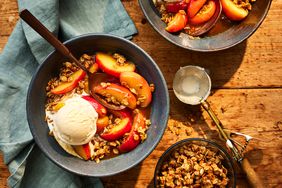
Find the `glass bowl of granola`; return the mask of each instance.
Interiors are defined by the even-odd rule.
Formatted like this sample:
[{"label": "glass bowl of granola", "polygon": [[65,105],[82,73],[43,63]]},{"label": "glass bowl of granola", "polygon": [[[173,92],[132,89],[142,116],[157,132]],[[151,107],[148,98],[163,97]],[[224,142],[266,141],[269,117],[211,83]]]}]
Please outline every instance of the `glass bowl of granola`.
[{"label": "glass bowl of granola", "polygon": [[155,169],[154,182],[155,187],[227,187],[236,187],[236,175],[232,159],[226,151],[219,145],[212,141],[206,139],[198,138],[190,138],[178,142],[173,145],[166,150],[160,158]]},{"label": "glass bowl of granola", "polygon": [[95,75],[95,84],[91,90],[88,87],[88,76],[85,72],[56,51],[52,52],[38,68],[31,81],[27,96],[27,118],[31,132],[38,146],[53,162],[71,172],[81,175],[96,177],[103,177],[113,175],[126,170],[136,165],[146,158],[153,150],[161,139],[167,124],[169,108],[169,98],[166,83],[162,74],[157,65],[149,55],[136,45],[128,40],[116,36],[104,34],[88,34],[66,41],[65,44],[79,60],[89,72]]}]

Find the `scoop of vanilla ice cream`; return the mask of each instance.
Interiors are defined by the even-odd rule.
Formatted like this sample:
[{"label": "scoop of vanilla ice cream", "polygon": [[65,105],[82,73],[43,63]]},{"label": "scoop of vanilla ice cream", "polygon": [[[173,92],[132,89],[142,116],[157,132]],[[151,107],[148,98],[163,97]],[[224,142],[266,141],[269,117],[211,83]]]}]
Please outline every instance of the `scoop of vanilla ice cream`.
[{"label": "scoop of vanilla ice cream", "polygon": [[54,119],[54,127],[53,131],[56,136],[62,141],[67,144],[74,145],[82,145],[88,143],[92,139],[96,132],[96,122],[98,118],[98,114],[89,102],[80,97],[75,97],[69,99],[65,101],[65,105],[55,114]]}]

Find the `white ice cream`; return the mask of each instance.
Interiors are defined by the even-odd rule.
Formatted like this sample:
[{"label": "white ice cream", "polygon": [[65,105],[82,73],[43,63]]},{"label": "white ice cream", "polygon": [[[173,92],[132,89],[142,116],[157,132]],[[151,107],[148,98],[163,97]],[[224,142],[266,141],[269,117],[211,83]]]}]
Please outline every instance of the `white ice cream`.
[{"label": "white ice cream", "polygon": [[65,105],[54,115],[54,122],[53,133],[62,141],[67,144],[72,145],[82,145],[88,143],[92,139],[96,132],[96,122],[98,118],[98,114],[89,102],[80,97],[74,97],[64,101]]}]

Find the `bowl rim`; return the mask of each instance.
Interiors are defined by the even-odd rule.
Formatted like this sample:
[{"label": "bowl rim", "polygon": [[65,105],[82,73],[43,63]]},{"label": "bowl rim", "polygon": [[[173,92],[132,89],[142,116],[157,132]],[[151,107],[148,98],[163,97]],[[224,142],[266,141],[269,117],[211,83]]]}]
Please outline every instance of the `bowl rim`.
[{"label": "bowl rim", "polygon": [[151,147],[151,151],[147,150],[148,151],[130,165],[123,169],[112,173],[107,173],[96,175],[95,176],[91,174],[80,171],[74,170],[60,163],[46,150],[44,146],[40,141],[39,135],[35,134],[36,131],[34,126],[29,122],[32,122],[32,116],[30,112],[30,106],[29,106],[31,99],[30,94],[31,96],[32,86],[33,86],[38,74],[43,68],[46,63],[45,62],[55,53],[60,53],[55,50],[49,53],[39,66],[37,68],[33,75],[28,88],[26,99],[26,112],[28,125],[35,142],[43,153],[48,158],[54,163],[58,166],[72,173],[79,175],[91,177],[105,177],[115,175],[128,170],[132,168],[137,165],[148,157],[154,150],[161,140],[163,136],[166,129],[169,116],[170,103],[169,102],[170,98],[169,97],[167,85],[162,72],[155,61],[153,60],[151,56],[140,47],[136,44],[129,40],[116,35],[111,34],[97,33],[89,33],[87,34],[79,35],[63,42],[63,44],[68,44],[76,41],[82,38],[95,37],[102,37],[115,39],[127,43],[132,46],[136,48],[139,53],[143,53],[145,55],[160,74],[160,78],[162,83],[164,83],[165,95],[165,103],[167,104],[167,108],[165,110],[164,114],[166,118],[164,121],[165,126],[157,130],[162,134],[157,134],[156,141]]},{"label": "bowl rim", "polygon": [[220,145],[215,142],[215,141],[203,138],[186,138],[188,139],[184,139],[177,142],[172,145],[167,149],[163,153],[159,159],[155,167],[154,176],[154,187],[158,186],[157,185],[157,171],[161,166],[161,165],[163,162],[164,157],[171,152],[176,148],[181,145],[181,144],[186,142],[186,143],[190,142],[195,141],[205,142],[214,146],[224,153],[228,161],[229,162],[230,162],[234,177],[234,182],[232,186],[234,188],[236,187],[236,183],[237,175],[235,166],[232,158],[228,152]]},{"label": "bowl rim", "polygon": [[255,33],[255,32],[259,27],[265,19],[271,6],[272,0],[270,0],[267,7],[266,6],[266,10],[263,15],[261,20],[255,24],[255,27],[244,37],[232,44],[218,48],[207,49],[195,48],[190,48],[192,47],[182,45],[178,43],[166,36],[162,34],[160,30],[155,26],[145,10],[145,8],[143,2],[144,1],[153,1],[151,0],[138,0],[140,6],[143,13],[150,24],[154,29],[156,31],[164,38],[175,45],[180,47],[186,49],[193,51],[200,52],[212,52],[225,50],[237,45],[238,44],[242,42],[248,38],[253,34]]}]

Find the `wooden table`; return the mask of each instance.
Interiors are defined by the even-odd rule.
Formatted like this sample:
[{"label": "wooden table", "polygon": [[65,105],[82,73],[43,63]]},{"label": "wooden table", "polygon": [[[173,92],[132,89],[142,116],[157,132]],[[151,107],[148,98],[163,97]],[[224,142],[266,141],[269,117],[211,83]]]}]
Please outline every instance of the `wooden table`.
[{"label": "wooden table", "polygon": [[[228,50],[214,53],[200,53],[182,49],[170,43],[156,33],[144,17],[136,0],[124,0],[123,4],[136,25],[139,34],[133,38],[134,42],[148,52],[157,63],[165,76],[169,89],[171,106],[170,113],[169,126],[180,122],[184,123],[180,130],[181,134],[177,136],[168,130],[164,134],[163,139],[149,157],[136,167],[118,175],[101,179],[106,187],[152,187],[154,169],[158,159],[165,149],[177,141],[187,137],[182,130],[187,126],[192,128],[194,132],[188,137],[204,137],[210,139],[218,140],[216,129],[207,114],[198,107],[185,105],[178,101],[172,91],[172,81],[175,73],[179,67],[192,64],[201,66],[210,70],[213,87],[212,95],[208,99],[212,107],[226,128],[249,134],[260,139],[252,141],[246,155],[266,187],[282,187],[282,181],[282,62],[282,24],[281,20],[282,12],[282,0],[274,0],[268,15],[263,23],[253,36],[242,43]],[[2,51],[18,19],[18,12],[16,0],[2,0],[0,6],[0,52]],[[3,163],[3,158],[1,154],[0,159],[0,187],[7,187],[6,181],[9,175],[7,168]],[[245,176],[240,173],[238,177],[238,187],[247,187]]]}]

